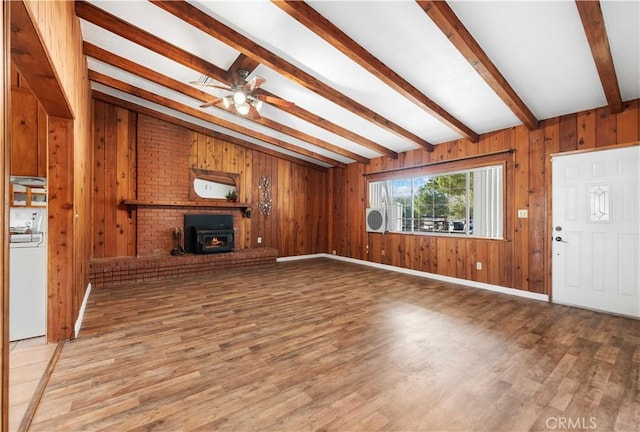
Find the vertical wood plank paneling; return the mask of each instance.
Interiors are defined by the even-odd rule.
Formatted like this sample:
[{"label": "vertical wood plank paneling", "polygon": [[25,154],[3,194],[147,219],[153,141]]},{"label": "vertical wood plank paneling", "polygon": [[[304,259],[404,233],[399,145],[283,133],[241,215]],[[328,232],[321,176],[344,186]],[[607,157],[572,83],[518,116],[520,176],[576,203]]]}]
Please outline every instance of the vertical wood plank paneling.
[{"label": "vertical wood plank paneling", "polygon": [[[275,231],[277,233],[278,249],[289,249],[292,245],[287,243],[293,241],[292,238],[296,235],[295,231],[295,227],[290,216],[289,195],[290,173],[287,165],[285,161],[274,161],[278,176],[278,180],[276,186],[278,193],[278,198],[276,205],[279,213],[279,217],[282,222]],[[291,235],[287,235],[287,233],[291,233]]]},{"label": "vertical wood plank paneling", "polygon": [[397,235],[395,236],[389,237],[390,243],[389,249],[391,253],[389,255],[391,265],[406,268],[407,266],[405,260],[405,249],[406,243],[405,241],[407,237],[406,235]]},{"label": "vertical wood plank paneling", "polygon": [[105,258],[105,253],[104,243],[105,239],[105,172],[104,165],[106,160],[105,153],[105,119],[106,105],[99,101],[95,101],[93,110],[94,118],[93,149],[93,200],[92,223],[93,229],[92,256],[96,258]]},{"label": "vertical wood plank paneling", "polygon": [[[336,204],[338,200],[338,196],[336,193],[336,170],[329,170],[327,174],[326,201],[325,205],[327,234],[327,253],[332,253],[337,252],[335,245],[335,237],[334,233],[337,229],[337,225],[335,224],[336,212]],[[368,241],[366,238],[365,241],[368,245]],[[317,203],[321,206],[322,206],[322,203]],[[318,211],[322,211],[321,207]]]},{"label": "vertical wood plank paneling", "polygon": [[500,247],[501,243],[496,241],[486,241],[487,253],[485,261],[487,269],[487,279],[488,283],[495,285],[500,285],[501,281],[502,267],[504,264],[503,260],[497,257],[503,256],[500,253]]},{"label": "vertical wood plank paneling", "polygon": [[454,276],[460,278],[466,278],[466,268],[469,267],[467,264],[466,246],[467,240],[465,239],[454,239],[455,247],[455,271]]},{"label": "vertical wood plank paneling", "polygon": [[529,290],[534,292],[541,293],[545,292],[544,277],[545,266],[544,262],[546,257],[545,250],[546,203],[545,164],[544,129],[543,128],[530,132],[529,145],[529,200],[530,204],[529,213],[530,222],[529,231]]},{"label": "vertical wood plank paneling", "polygon": [[[279,254],[282,253],[281,244],[282,239],[278,236],[279,232],[278,228],[279,226],[278,221],[281,221],[281,210],[278,204],[281,202],[280,196],[281,191],[278,187],[280,179],[280,174],[278,170],[278,159],[271,157],[267,154],[267,162],[268,170],[270,173],[273,200],[272,215],[274,216],[269,219],[269,232],[273,243],[279,251]],[[281,223],[287,224],[286,219]]]},{"label": "vertical wood plank paneling", "polygon": [[625,143],[634,142],[640,140],[639,120],[640,116],[640,100],[634,100],[623,103],[623,110],[617,117],[617,136],[616,143]]},{"label": "vertical wood plank paneling", "polygon": [[596,118],[595,111],[591,110],[577,113],[578,139],[577,141],[579,150],[587,149],[596,147]]},{"label": "vertical wood plank paneling", "polygon": [[38,137],[37,141],[38,149],[38,158],[37,156],[38,163],[37,176],[47,177],[47,164],[48,154],[47,150],[48,124],[48,116],[43,106],[38,102],[38,114],[37,118],[38,126]]},{"label": "vertical wood plank paneling", "polygon": [[218,139],[214,139],[207,137],[205,139],[207,151],[208,159],[208,169],[219,171],[223,171],[224,147],[222,141]]},{"label": "vertical wood plank paneling", "polygon": [[470,264],[466,269],[466,279],[473,280],[478,280],[476,265],[474,264],[478,261],[476,251],[478,241],[467,241],[465,245],[465,256]]},{"label": "vertical wood plank paneling", "polygon": [[353,170],[350,170],[353,174],[350,180],[351,196],[350,204],[348,204],[348,209],[352,214],[357,224],[357,228],[353,234],[352,239],[356,242],[351,245],[353,255],[359,259],[364,258],[364,248],[362,247],[365,229],[365,205],[366,195],[364,173],[362,164],[356,164]]},{"label": "vertical wood plank paneling", "polygon": [[[239,198],[241,202],[246,202],[251,203],[252,201],[250,184],[252,179],[251,176],[250,165],[247,165],[246,160],[246,149],[242,148],[238,148],[238,171],[240,175],[240,194]],[[240,242],[242,248],[248,248],[252,247],[251,242],[251,223],[250,219],[245,218],[244,215],[241,219],[241,230],[239,238]]]},{"label": "vertical wood plank paneling", "polygon": [[512,193],[507,192],[507,199],[513,196],[515,218],[513,236],[513,279],[514,277],[513,287],[525,290],[529,287],[528,280],[529,268],[528,264],[529,246],[529,217],[525,218],[517,218],[517,210],[529,210],[529,131],[523,126],[518,126],[515,131],[515,146],[514,183],[512,187]]},{"label": "vertical wood plank paneling", "polygon": [[545,254],[544,265],[544,285],[546,294],[550,294],[551,280],[551,256],[552,226],[551,202],[552,184],[551,154],[559,153],[559,118],[554,118],[549,120],[544,120],[545,148],[545,170],[546,176],[545,199],[546,209],[543,229],[544,235]]},{"label": "vertical wood plank paneling", "polygon": [[105,230],[110,234],[105,236],[104,240],[105,256],[112,257],[117,256],[117,240],[118,236],[117,217],[117,164],[118,142],[117,140],[118,120],[117,108],[112,105],[107,105],[105,113],[105,161],[104,165],[105,177],[104,189],[105,189],[105,207]]},{"label": "vertical wood plank paneling", "polygon": [[415,264],[414,269],[421,271],[428,271],[429,265],[429,256],[428,237],[417,237],[416,240],[416,244],[414,260]]},{"label": "vertical wood plank paneling", "polygon": [[604,107],[596,110],[597,121],[596,138],[596,147],[604,147],[613,145],[616,143],[617,133],[616,129],[617,127],[617,116],[611,114],[608,107]]},{"label": "vertical wood plank paneling", "polygon": [[[326,252],[331,252],[329,245],[329,240],[331,231],[329,224],[332,220],[331,214],[327,212],[330,190],[328,180],[327,182],[328,173],[322,173],[311,171],[308,172],[314,176],[313,184],[322,186],[322,193],[323,199],[320,200],[311,198],[314,204],[314,214],[320,215],[320,219],[318,222],[318,229],[317,238],[320,239],[320,245],[316,248],[318,251],[323,250]],[[363,237],[366,235],[363,232]],[[366,239],[362,241],[365,243]]]},{"label": "vertical wood plank paneling", "polygon": [[[500,245],[500,261],[501,265],[500,278],[500,285],[505,286],[513,286],[513,256],[514,252],[513,233],[516,214],[514,200],[509,197],[508,190],[513,190],[516,156],[513,152],[505,161],[504,184],[504,228],[503,237],[507,242]],[[502,139],[502,150],[511,150],[515,149],[516,135],[516,128],[510,128],[505,130]],[[466,265],[473,266],[471,262]]]},{"label": "vertical wood plank paneling", "polygon": [[203,168],[200,166],[199,157],[198,140],[199,134],[194,131],[189,131],[190,147],[190,151],[189,166],[201,169]]},{"label": "vertical wood plank paneling", "polygon": [[560,117],[559,130],[559,151],[562,152],[573,151],[577,149],[577,143],[578,139],[577,134],[577,119],[575,114],[571,114]]},{"label": "vertical wood plank paneling", "polygon": [[[9,354],[10,350],[9,331],[9,245],[8,230],[4,229],[0,233],[0,242],[3,252],[0,256],[0,281],[2,288],[0,296],[0,431],[9,431],[8,417],[9,413]],[[0,87],[2,100],[0,106],[0,178],[5,179],[10,175],[11,155],[10,132],[11,125],[10,100],[11,73],[10,48],[10,8],[8,2],[1,2],[0,7],[0,44],[2,48],[2,57],[0,71]],[[4,179],[3,186],[0,190],[0,201],[2,206],[0,210],[0,222],[3,227],[8,227],[10,222],[8,188]]]},{"label": "vertical wood plank paneling", "polygon": [[[345,211],[348,200],[345,188],[346,182],[345,173],[349,169],[349,165],[346,169],[337,170],[332,168],[331,173],[335,176],[334,185],[333,220],[334,229],[330,234],[333,239],[333,247],[339,255],[349,256],[344,243],[345,233],[346,230],[352,228],[353,221],[346,219]],[[371,236],[367,235],[367,243],[371,252]]]},{"label": "vertical wood plank paneling", "polygon": [[38,123],[38,102],[29,89],[16,87],[11,89],[11,104],[12,110],[11,123],[11,153],[12,157],[10,171],[10,175],[34,176],[38,174],[38,138],[39,134]]},{"label": "vertical wood plank paneling", "polygon": [[73,165],[73,126],[71,120],[49,117],[51,132],[49,137],[48,198],[48,210],[49,226],[47,239],[48,243],[48,298],[47,313],[48,331],[47,336],[49,340],[64,340],[72,337],[74,320],[73,311],[73,291],[69,289],[73,284],[73,271],[69,271],[69,267],[73,268],[73,251],[74,189],[73,177],[68,175]]},{"label": "vertical wood plank paneling", "polygon": [[116,139],[116,175],[115,179],[116,189],[116,256],[127,256],[129,249],[129,242],[130,234],[128,230],[129,226],[129,219],[127,211],[120,203],[129,197],[129,160],[130,160],[128,139],[130,127],[129,122],[129,111],[121,108],[116,109],[117,120]]}]

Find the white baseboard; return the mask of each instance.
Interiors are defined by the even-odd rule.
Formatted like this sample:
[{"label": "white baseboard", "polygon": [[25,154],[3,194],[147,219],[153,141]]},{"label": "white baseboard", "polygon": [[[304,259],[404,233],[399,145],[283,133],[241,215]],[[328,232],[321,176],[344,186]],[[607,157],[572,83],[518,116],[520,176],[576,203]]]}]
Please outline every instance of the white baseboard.
[{"label": "white baseboard", "polygon": [[331,255],[324,253],[319,253],[317,254],[312,254],[295,256],[283,257],[279,257],[277,258],[277,262],[283,262],[300,260],[317,258],[332,257]]},{"label": "white baseboard", "polygon": [[76,339],[77,338],[79,334],[81,327],[88,299],[92,288],[91,283],[89,283],[85,292],[85,293],[81,307],[79,311],[78,317],[75,324],[74,329]]},{"label": "white baseboard", "polygon": [[341,261],[353,263],[416,276],[477,288],[526,298],[541,301],[549,302],[549,296],[545,294],[534,293],[517,289],[490,284],[447,276],[409,269],[357,259],[324,253],[276,258],[278,262],[282,262],[299,260],[317,258],[329,258]]}]

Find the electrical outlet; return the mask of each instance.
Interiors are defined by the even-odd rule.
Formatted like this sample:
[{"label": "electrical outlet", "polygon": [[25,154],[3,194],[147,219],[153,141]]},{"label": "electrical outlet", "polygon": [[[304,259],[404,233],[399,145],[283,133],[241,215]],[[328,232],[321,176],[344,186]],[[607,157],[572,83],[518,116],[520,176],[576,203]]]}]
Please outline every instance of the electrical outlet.
[{"label": "electrical outlet", "polygon": [[482,270],[482,264],[481,262],[477,262],[476,265],[476,269],[478,270]]},{"label": "electrical outlet", "polygon": [[257,239],[257,243],[260,244],[262,243],[262,237],[258,237]]},{"label": "electrical outlet", "polygon": [[517,214],[518,218],[528,218],[528,209],[518,209],[518,210]]}]

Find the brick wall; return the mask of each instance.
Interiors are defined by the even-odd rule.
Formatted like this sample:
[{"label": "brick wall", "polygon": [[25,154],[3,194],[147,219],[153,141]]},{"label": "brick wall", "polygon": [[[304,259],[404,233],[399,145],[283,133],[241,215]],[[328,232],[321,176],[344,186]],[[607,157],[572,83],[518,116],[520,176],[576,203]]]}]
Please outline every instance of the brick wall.
[{"label": "brick wall", "polygon": [[189,166],[191,147],[189,131],[149,116],[139,115],[138,120],[137,166],[138,174],[138,199],[146,201],[156,200],[161,201],[174,200],[187,201],[189,197]]}]

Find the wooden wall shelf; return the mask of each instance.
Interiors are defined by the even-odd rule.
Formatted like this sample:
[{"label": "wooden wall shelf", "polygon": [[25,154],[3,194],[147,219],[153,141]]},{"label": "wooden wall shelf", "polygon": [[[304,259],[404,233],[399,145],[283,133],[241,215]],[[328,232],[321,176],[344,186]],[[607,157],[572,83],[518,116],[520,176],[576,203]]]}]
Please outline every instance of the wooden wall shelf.
[{"label": "wooden wall shelf", "polygon": [[123,200],[122,204],[128,207],[129,218],[131,216],[134,209],[138,207],[186,207],[201,208],[234,209],[238,209],[242,211],[243,217],[251,217],[247,214],[247,210],[251,208],[251,203],[247,203],[224,201],[154,201],[132,200]]}]

